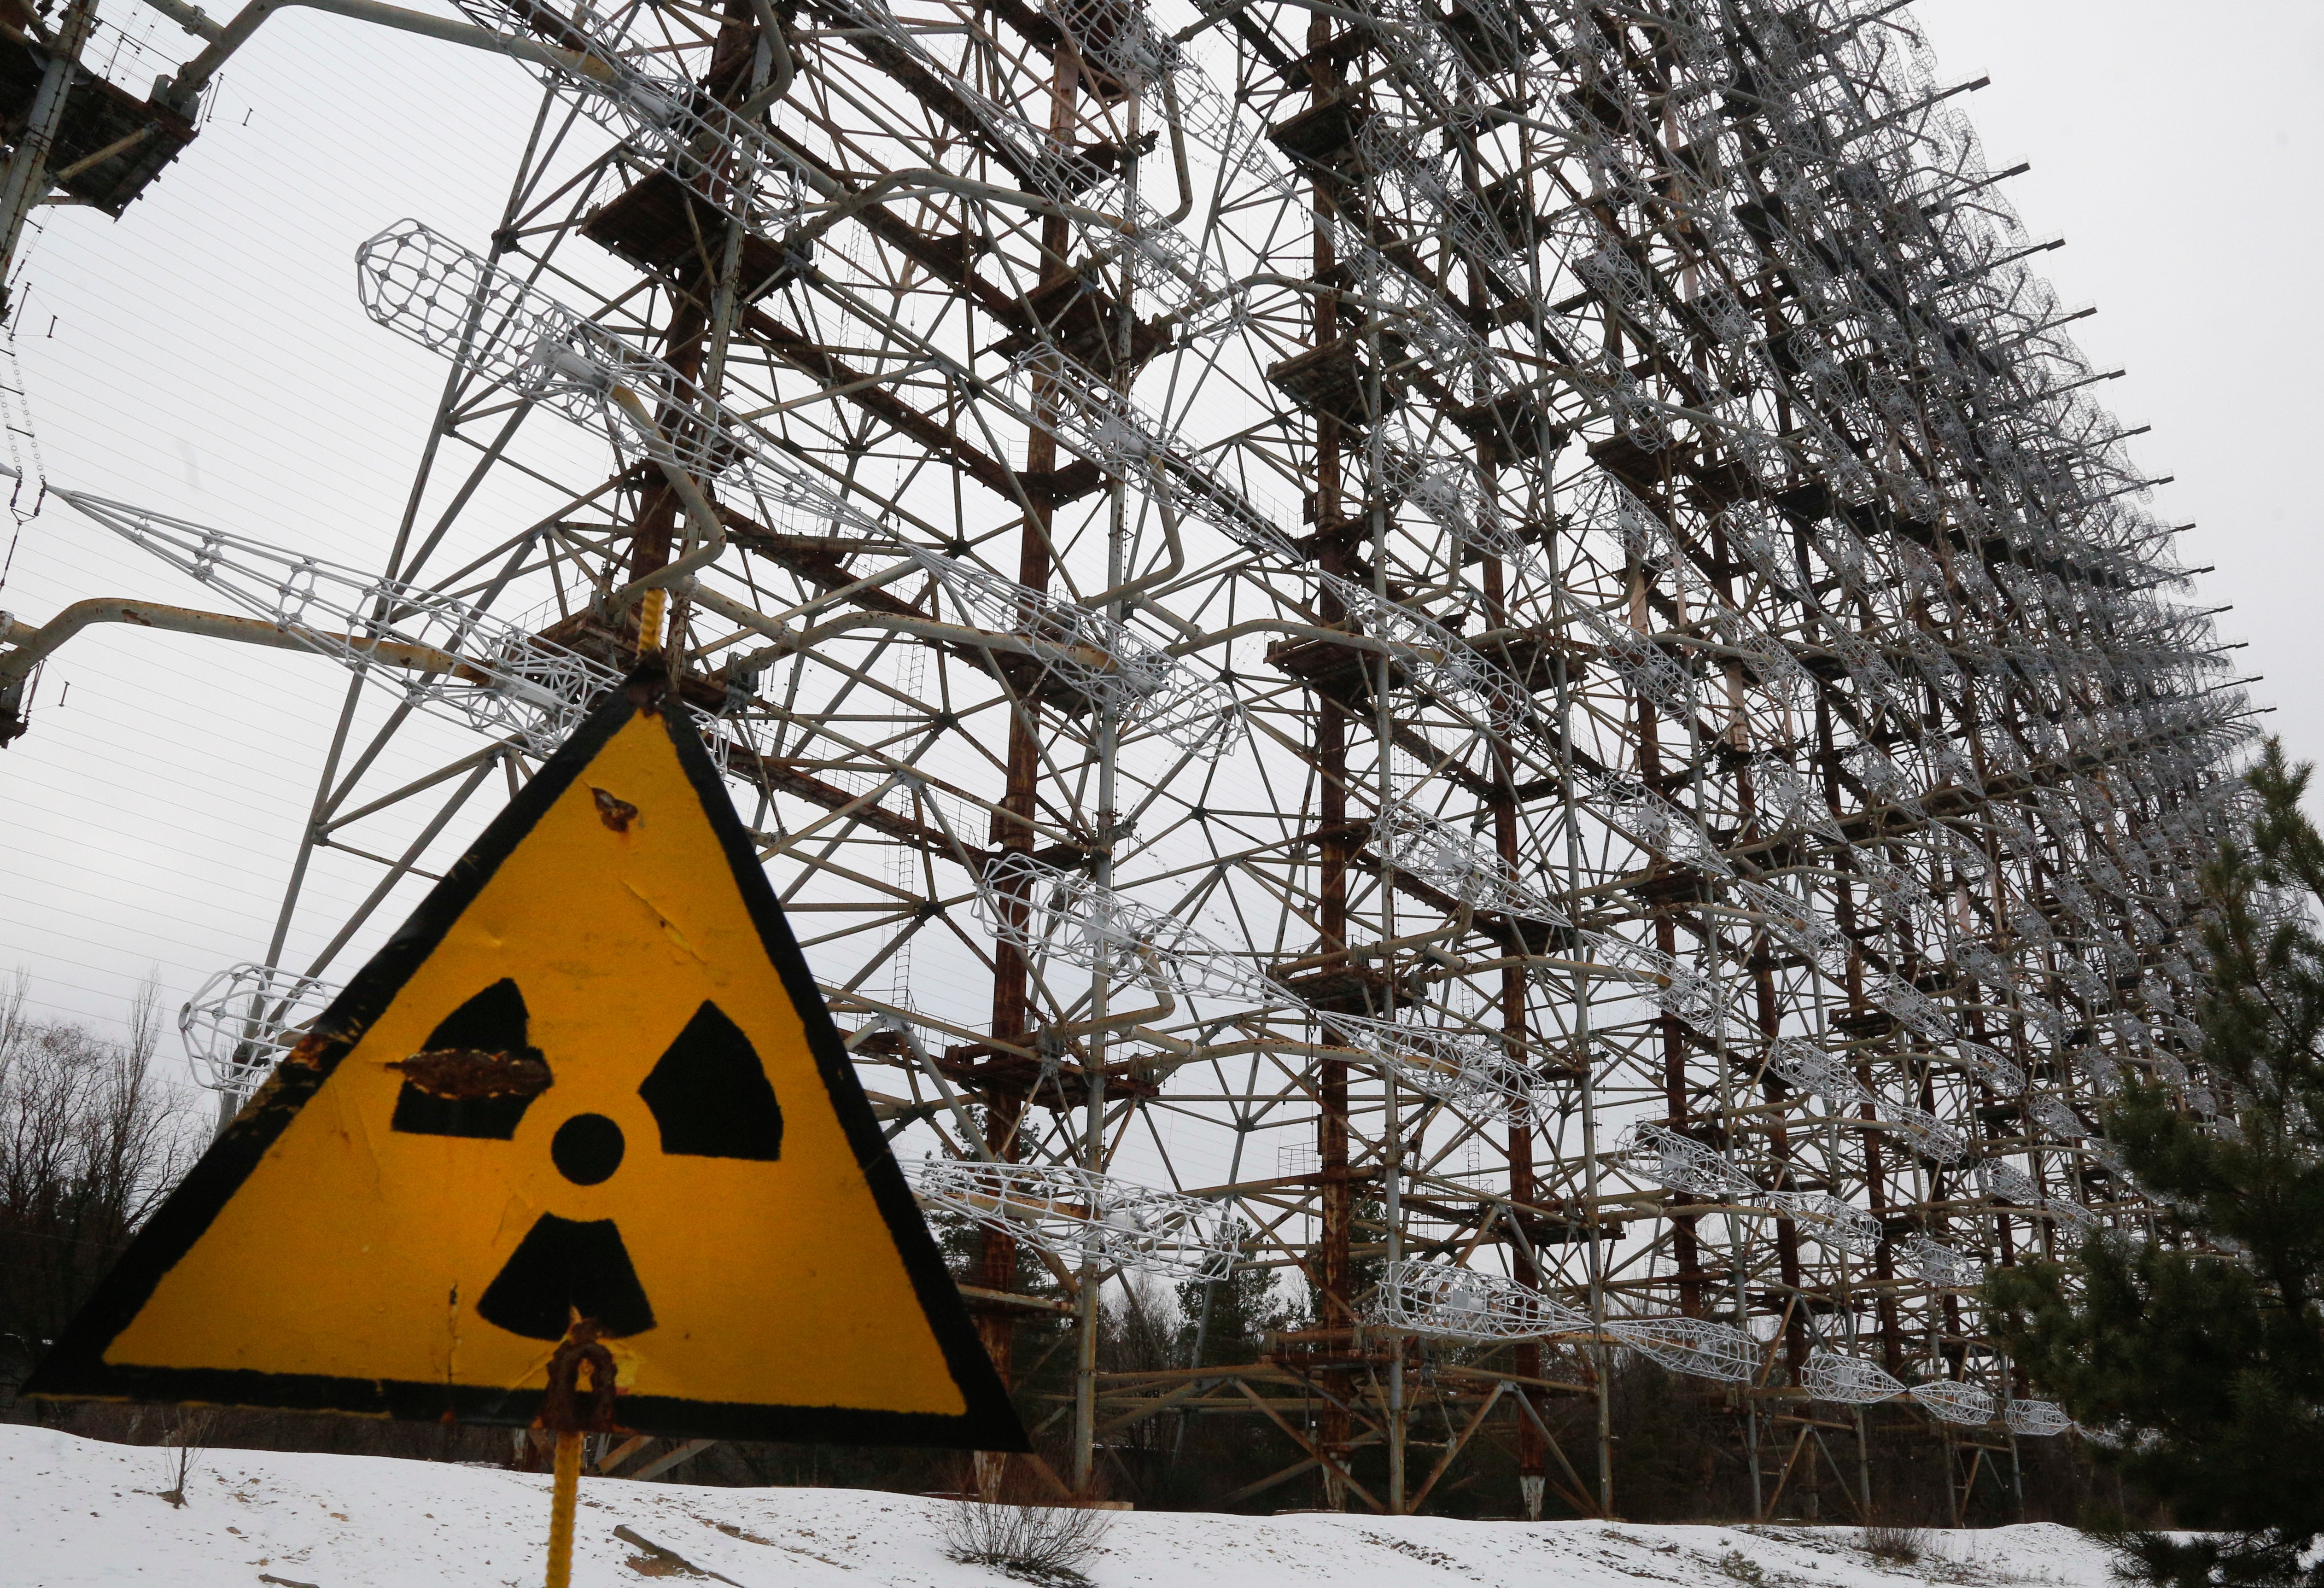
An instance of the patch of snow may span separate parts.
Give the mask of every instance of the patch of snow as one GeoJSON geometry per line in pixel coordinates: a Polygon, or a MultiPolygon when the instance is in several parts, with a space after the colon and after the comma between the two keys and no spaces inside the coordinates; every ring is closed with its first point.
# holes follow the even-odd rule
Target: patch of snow
{"type": "MultiPolygon", "coordinates": [[[[0,1425],[0,1580],[27,1588],[259,1588],[267,1583],[313,1588],[536,1588],[542,1579],[549,1478],[493,1469],[383,1458],[210,1450],[200,1453],[181,1509],[159,1498],[174,1480],[164,1449],[106,1444],[39,1428],[0,1425]]],[[[1854,1528],[1664,1526],[1599,1522],[1517,1523],[1310,1513],[1273,1518],[1120,1511],[1086,1573],[1097,1588],[1635,1588],[1657,1582],[1713,1588],[1906,1588],[1914,1583],[2107,1588],[2109,1556],[2102,1546],[2064,1527],[2040,1525],[1930,1534],[1930,1555],[1916,1567],[1885,1567],[1864,1554],[1854,1528]]],[[[797,1488],[709,1488],[585,1477],[576,1527],[575,1588],[638,1588],[641,1579],[704,1583],[616,1534],[617,1528],[745,1588],[1009,1588],[1017,1579],[945,1558],[941,1543],[944,1500],[879,1491],[797,1488]]]]}

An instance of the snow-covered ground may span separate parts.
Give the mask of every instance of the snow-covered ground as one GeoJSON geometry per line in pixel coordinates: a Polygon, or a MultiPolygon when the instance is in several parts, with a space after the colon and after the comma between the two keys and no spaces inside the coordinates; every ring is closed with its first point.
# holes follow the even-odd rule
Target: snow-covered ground
{"type": "MultiPolygon", "coordinates": [[[[309,1588],[534,1588],[540,1581],[548,1518],[548,1478],[487,1469],[374,1458],[217,1451],[202,1452],[180,1509],[159,1497],[175,1480],[162,1449],[106,1444],[23,1426],[0,1426],[0,1581],[16,1588],[249,1588],[266,1583],[309,1588]]],[[[1854,1529],[1485,1522],[1309,1514],[1271,1518],[1118,1512],[1086,1574],[1101,1588],[1637,1588],[1639,1583],[1768,1588],[1904,1588],[1914,1583],[2106,1586],[2106,1553],[2072,1530],[2049,1525],[1932,1535],[1932,1551],[1917,1567],[1884,1569],[1860,1550],[1854,1529]]],[[[940,1537],[945,1501],[858,1490],[701,1488],[585,1478],[576,1529],[576,1588],[724,1580],[741,1588],[1004,1588],[1012,1578],[945,1558],[940,1537]]]]}

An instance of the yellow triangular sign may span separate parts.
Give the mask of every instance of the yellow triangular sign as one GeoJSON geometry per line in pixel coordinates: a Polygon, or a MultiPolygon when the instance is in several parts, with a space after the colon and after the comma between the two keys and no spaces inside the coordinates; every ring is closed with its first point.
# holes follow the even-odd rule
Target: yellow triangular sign
{"type": "Polygon", "coordinates": [[[525,1425],[537,1415],[549,1353],[576,1316],[597,1321],[619,1365],[618,1424],[655,1435],[1023,1449],[1026,1440],[865,1101],[827,1012],[714,765],[680,712],[658,710],[659,689],[636,683],[577,730],[351,984],[166,1203],[25,1388],[32,1395],[182,1400],[525,1425]]]}

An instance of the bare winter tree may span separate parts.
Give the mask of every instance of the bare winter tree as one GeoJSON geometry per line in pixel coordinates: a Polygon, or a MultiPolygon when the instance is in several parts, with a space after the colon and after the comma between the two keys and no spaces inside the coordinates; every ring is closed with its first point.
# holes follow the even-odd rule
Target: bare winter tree
{"type": "Polygon", "coordinates": [[[133,1000],[124,1039],[109,1039],[75,1023],[35,1020],[26,1013],[28,980],[22,971],[0,987],[0,1390],[13,1390],[191,1160],[198,1148],[184,1090],[156,1071],[162,1027],[157,979],[148,978],[133,1000]]]}

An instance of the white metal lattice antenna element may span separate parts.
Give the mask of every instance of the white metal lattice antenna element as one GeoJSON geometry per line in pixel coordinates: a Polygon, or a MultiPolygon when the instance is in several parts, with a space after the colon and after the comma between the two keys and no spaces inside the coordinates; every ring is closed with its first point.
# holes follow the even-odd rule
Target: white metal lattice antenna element
{"type": "Polygon", "coordinates": [[[1577,608],[1575,619],[1599,648],[1599,657],[1641,697],[1650,700],[1674,719],[1686,721],[1694,712],[1692,687],[1687,672],[1648,637],[1622,622],[1588,607],[1577,608]]]}
{"type": "Polygon", "coordinates": [[[1451,826],[1398,801],[1389,801],[1374,820],[1374,845],[1396,869],[1423,880],[1473,907],[1563,926],[1568,923],[1563,912],[1521,882],[1508,863],[1451,826]]]}
{"type": "Polygon", "coordinates": [[[303,1028],[323,1011],[341,991],[334,983],[263,965],[244,963],[212,975],[180,1009],[177,1023],[198,1083],[206,1089],[246,1097],[300,1039],[303,1028]]]}
{"type": "Polygon", "coordinates": [[[1492,375],[1499,354],[1471,328],[1446,311],[1442,295],[1424,289],[1411,275],[1388,263],[1363,237],[1358,227],[1335,226],[1339,256],[1390,321],[1397,322],[1421,361],[1455,385],[1481,378],[1489,383],[1500,384],[1492,375]]]}
{"type": "Polygon", "coordinates": [[[1010,632],[1039,642],[1046,665],[1084,696],[1112,699],[1135,715],[1137,724],[1192,752],[1217,757],[1239,716],[1237,702],[1219,682],[1173,659],[1107,615],[930,549],[916,547],[908,552],[940,585],[956,610],[987,631],[1010,632]]]}
{"type": "Polygon", "coordinates": [[[1576,768],[1576,780],[1595,796],[1607,820],[1640,845],[1675,863],[1721,878],[1733,878],[1734,867],[1693,817],[1656,791],[1629,779],[1576,768]]]}
{"type": "Polygon", "coordinates": [[[1665,1187],[1702,1196],[1753,1205],[1766,1203],[1768,1195],[1748,1176],[1734,1168],[1717,1150],[1652,1122],[1641,1122],[1633,1127],[1629,1149],[1665,1187]]]}
{"type": "Polygon", "coordinates": [[[1838,1057],[1797,1039],[1780,1038],[1771,1046],[1768,1066],[1791,1085],[1821,1096],[1837,1107],[1853,1107],[1874,1102],[1870,1094],[1864,1089],[1838,1057]]]}
{"type": "Polygon", "coordinates": [[[52,486],[50,492],[98,523],[311,648],[369,676],[420,709],[518,744],[533,756],[546,757],[580,724],[593,697],[621,681],[618,672],[524,632],[461,600],[224,531],[74,490],[52,486]]]}
{"type": "Polygon", "coordinates": [[[1477,717],[1499,734],[1517,733],[1529,718],[1530,695],[1506,671],[1462,644],[1456,635],[1423,612],[1384,597],[1367,586],[1327,572],[1318,577],[1367,635],[1392,648],[1416,688],[1443,697],[1465,702],[1477,717]]]}
{"type": "Polygon", "coordinates": [[[1618,968],[1642,985],[1639,992],[1670,1013],[1686,1021],[1715,1044],[1720,1040],[1717,1004],[1706,980],[1672,956],[1650,945],[1613,933],[1589,932],[1582,937],[1596,960],[1618,968]]]}
{"type": "Polygon", "coordinates": [[[2052,1402],[2030,1399],[2009,1399],[2003,1408],[2003,1420],[2012,1433],[2025,1437],[2051,1436],[2067,1432],[2074,1426],[2073,1421],[2061,1407],[2052,1402]]]}
{"type": "Polygon", "coordinates": [[[1387,1265],[1369,1308],[1372,1320],[1383,1326],[1435,1337],[1477,1343],[1540,1338],[1561,1334],[1590,1333],[1593,1326],[1586,1313],[1510,1279],[1448,1264],[1406,1260],[1387,1265]]]}
{"type": "MultiPolygon", "coordinates": [[[[1787,709],[1812,699],[1817,684],[1784,642],[1770,635],[1747,614],[1722,605],[1712,609],[1708,621],[1727,642],[1743,651],[1774,702],[1787,709]]],[[[1819,808],[1804,785],[1788,765],[1772,755],[1761,758],[1764,764],[1781,768],[1770,784],[1785,813],[1785,821],[1801,821],[1832,838],[1840,836],[1828,809],[1819,808]],[[1812,808],[1803,813],[1798,808],[1804,803],[1812,808]]]]}
{"type": "Polygon", "coordinates": [[[1854,1405],[1871,1404],[1906,1393],[1906,1386],[1874,1362],[1840,1353],[1821,1350],[1812,1353],[1802,1371],[1801,1383],[1816,1399],[1854,1405]]]}
{"type": "Polygon", "coordinates": [[[1962,1288],[1978,1284],[1984,1266],[1969,1255],[1918,1234],[1905,1243],[1905,1259],[1918,1269],[1926,1281],[1937,1287],[1962,1288]]]}
{"type": "Polygon", "coordinates": [[[1756,780],[1784,825],[1803,826],[1830,840],[1838,841],[1842,834],[1829,810],[1817,799],[1804,779],[1789,764],[1775,755],[1762,755],[1752,762],[1756,780]]]}
{"type": "Polygon", "coordinates": [[[1042,382],[1051,401],[1042,411],[1038,426],[1098,462],[1120,477],[1149,485],[1179,513],[1220,531],[1250,551],[1294,565],[1301,559],[1279,516],[1181,448],[1162,424],[1126,395],[1055,349],[1044,347],[1019,361],[1011,371],[1029,409],[1034,383],[1042,382]]]}
{"type": "Polygon", "coordinates": [[[2031,1209],[2039,1205],[2040,1197],[2032,1177],[2014,1165],[1998,1159],[1978,1159],[1976,1171],[1991,1196],[2031,1209]]]}
{"type": "Polygon", "coordinates": [[[1949,1044],[1957,1037],[1953,1025],[1935,1002],[1900,978],[1868,970],[1863,978],[1865,994],[1921,1039],[1934,1045],[1949,1044]]]}
{"type": "Polygon", "coordinates": [[[1937,903],[1928,890],[1913,872],[1895,863],[1874,847],[1858,845],[1849,846],[1847,852],[1849,861],[1861,878],[1868,894],[1891,913],[1905,910],[1933,913],[1937,903]]]}
{"type": "Polygon", "coordinates": [[[1093,1260],[1101,1267],[1180,1280],[1223,1279],[1235,1258],[1236,1225],[1223,1204],[1118,1180],[1078,1166],[925,1159],[903,1163],[907,1176],[923,1204],[1037,1245],[1069,1265],[1093,1260]]]}
{"type": "MultiPolygon", "coordinates": [[[[368,240],[358,252],[358,284],[364,309],[378,323],[604,434],[632,458],[673,463],[703,482],[746,494],[759,523],[890,545],[895,539],[879,522],[814,478],[747,421],[670,366],[420,223],[406,220],[368,240]],[[640,414],[686,415],[674,422],[641,420],[640,414]],[[612,400],[627,392],[633,404],[612,400]]],[[[1219,684],[1140,639],[1114,619],[923,548],[907,548],[960,608],[988,630],[1029,641],[1047,667],[1082,694],[1130,706],[1134,724],[1198,752],[1217,756],[1236,716],[1234,703],[1219,684]]]]}
{"type": "Polygon", "coordinates": [[[1759,1367],[1760,1351],[1750,1336],[1729,1325],[1683,1316],[1646,1319],[1637,1318],[1609,1321],[1605,1330],[1607,1336],[1642,1353],[1671,1371],[1729,1382],[1748,1382],[1759,1367]]]}
{"type": "Polygon", "coordinates": [[[1493,1037],[1350,1014],[1316,1012],[1198,935],[1190,926],[1075,873],[1064,872],[1028,856],[1004,858],[980,881],[976,909],[986,925],[1031,955],[1050,954],[1093,970],[1102,969],[1153,985],[1158,980],[1184,993],[1286,1007],[1323,1022],[1351,1048],[1422,1093],[1471,1108],[1537,1107],[1545,1084],[1543,1077],[1514,1061],[1493,1037]]]}
{"type": "Polygon", "coordinates": [[[1908,1386],[1907,1393],[1941,1420],[1964,1426],[1981,1426],[1993,1420],[1997,1408],[1997,1398],[1993,1391],[1981,1386],[1951,1380],[1930,1380],[1908,1386]]]}
{"type": "Polygon", "coordinates": [[[362,244],[356,254],[359,299],[373,320],[491,382],[529,397],[604,435],[633,459],[660,461],[665,456],[700,481],[750,498],[752,516],[766,527],[892,543],[895,538],[881,524],[814,478],[748,423],[663,360],[645,353],[542,291],[420,223],[407,218],[362,244]],[[628,392],[646,413],[688,415],[685,420],[644,435],[629,406],[613,400],[616,392],[628,392]]]}
{"type": "Polygon", "coordinates": [[[1533,563],[1531,548],[1498,526],[1489,509],[1473,489],[1472,471],[1464,459],[1430,457],[1424,439],[1399,436],[1393,439],[1385,428],[1377,443],[1379,470],[1385,487],[1465,544],[1473,545],[1529,569],[1533,563]]]}
{"type": "MultiPolygon", "coordinates": [[[[370,682],[427,715],[511,743],[529,755],[545,760],[622,676],[612,668],[547,642],[454,596],[366,574],[255,540],[67,488],[51,486],[51,494],[281,630],[285,636],[364,675],[370,682]]],[[[849,769],[831,769],[825,779],[877,804],[909,803],[908,777],[891,774],[883,780],[849,769]]],[[[687,707],[706,740],[723,734],[749,740],[753,724],[687,707]]],[[[950,810],[956,830],[967,826],[967,806],[940,789],[918,782],[918,798],[950,810]]],[[[729,774],[748,779],[746,762],[734,762],[729,774]]]]}
{"type": "Polygon", "coordinates": [[[1159,981],[1184,993],[1287,1008],[1323,1023],[1353,1050],[1416,1089],[1457,1105],[1479,1108],[1538,1107],[1545,1080],[1510,1057],[1497,1039],[1485,1033],[1452,1030],[1349,1013],[1315,1011],[1260,975],[1253,965],[1221,951],[1186,924],[1092,881],[1026,856],[1009,856],[981,878],[975,909],[984,924],[1032,956],[1051,955],[1092,970],[1102,969],[1152,985],[1159,981]]]}
{"type": "Polygon", "coordinates": [[[1882,1098],[1875,1102],[1880,1123],[1890,1124],[1909,1135],[1917,1148],[1927,1156],[1941,1163],[1960,1162],[1967,1154],[1968,1144],[1961,1133],[1930,1112],[1914,1105],[1895,1103],[1882,1098]]]}
{"type": "Polygon", "coordinates": [[[795,159],[758,127],[706,95],[661,57],[648,50],[628,48],[619,31],[584,0],[546,8],[524,3],[503,5],[488,0],[456,0],[457,7],[479,25],[518,42],[543,25],[576,60],[541,59],[536,52],[518,56],[545,83],[622,142],[642,169],[665,168],[704,199],[741,212],[735,218],[768,222],[766,178],[795,170],[795,159]],[[752,172],[759,180],[736,183],[732,175],[737,170],[752,172]]]}
{"type": "Polygon", "coordinates": [[[1821,1242],[1844,1250],[1859,1258],[1869,1260],[1876,1254],[1884,1231],[1879,1220],[1872,1214],[1827,1192],[1776,1192],[1767,1193],[1768,1203],[1800,1224],[1800,1233],[1821,1242]]]}
{"type": "Polygon", "coordinates": [[[1993,1048],[1972,1041],[1962,1040],[1954,1044],[1954,1049],[1964,1064],[1981,1076],[1994,1090],[2006,1096],[2015,1096],[2024,1091],[2027,1082],[2024,1072],[1993,1048]]]}
{"type": "MultiPolygon", "coordinates": [[[[585,1],[548,13],[532,5],[498,0],[459,0],[460,7],[482,25],[512,39],[544,26],[575,58],[520,56],[550,88],[620,140],[632,169],[673,178],[696,202],[715,208],[774,244],[808,215],[804,190],[838,191],[827,174],[802,152],[828,145],[814,117],[781,97],[758,97],[748,116],[700,92],[698,85],[673,70],[651,40],[636,44],[585,1]]],[[[1029,208],[1047,200],[1091,227],[1099,254],[1132,256],[1141,267],[1142,285],[1172,309],[1230,296],[1202,254],[1174,226],[1082,156],[1008,111],[927,51],[919,39],[880,0],[838,0],[856,27],[879,38],[974,119],[980,133],[1009,152],[1004,162],[1035,190],[1030,194],[953,179],[945,189],[966,204],[999,200],[1029,208]]],[[[1153,41],[1135,76],[1140,83],[1169,69],[1199,76],[1190,65],[1153,41]]],[[[896,172],[905,180],[947,181],[942,171],[896,172]]]]}
{"type": "Polygon", "coordinates": [[[2017,968],[1984,944],[1962,942],[1952,950],[1952,959],[1959,960],[1962,970],[1998,992],[2006,992],[2017,984],[2017,968]]]}
{"type": "Polygon", "coordinates": [[[1218,997],[1252,1004],[1296,1002],[1250,965],[1207,940],[1190,924],[1090,879],[1023,854],[1006,854],[981,872],[974,909],[984,926],[1030,956],[1051,956],[1088,969],[1194,996],[1218,997]]]}
{"type": "MultiPolygon", "coordinates": [[[[1735,884],[1736,896],[1749,906],[1770,935],[1835,982],[1846,975],[1849,950],[1847,938],[1837,928],[1796,896],[1760,882],[1746,879],[1735,884]]],[[[1781,1039],[1794,1048],[1811,1052],[1818,1051],[1794,1039],[1781,1039]]]]}
{"type": "Polygon", "coordinates": [[[2076,1238],[2085,1237],[2100,1227],[2101,1222],[2097,1213],[2071,1198],[2061,1196],[2043,1198],[2039,1205],[2041,1209],[2060,1224],[2070,1227],[2076,1238]]]}
{"type": "Polygon", "coordinates": [[[1545,1106],[1545,1077],[1512,1059],[1498,1039],[1483,1032],[1462,1031],[1336,1012],[1319,1016],[1352,1048],[1409,1086],[1457,1106],[1480,1111],[1504,1112],[1513,1105],[1538,1111],[1545,1106]]]}
{"type": "Polygon", "coordinates": [[[2090,1133],[2072,1108],[2056,1097],[2045,1094],[2034,1098],[2028,1105],[2029,1111],[2037,1122],[2059,1140],[2070,1141],[2085,1138],[2090,1133]]]}

